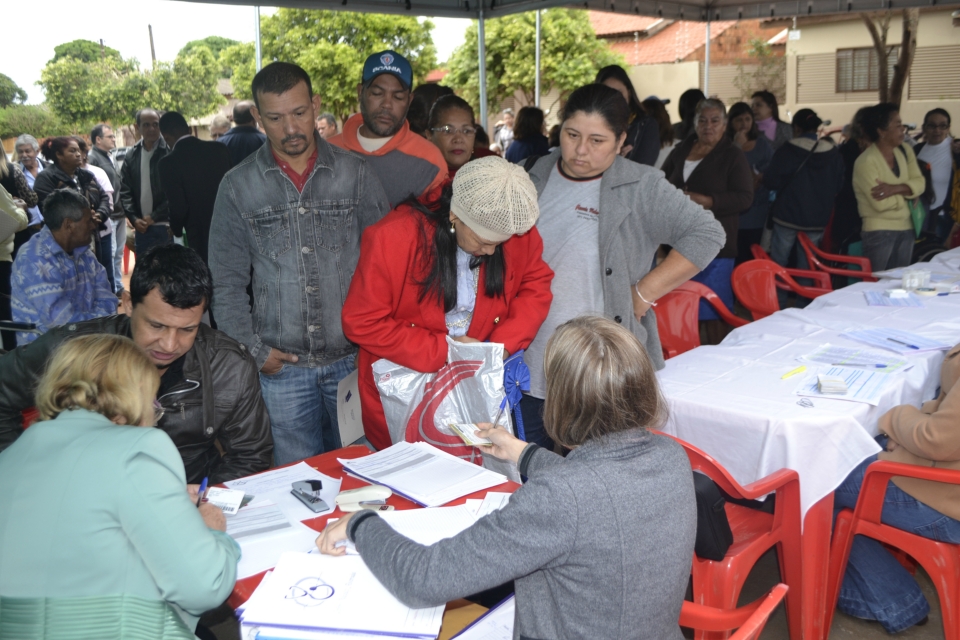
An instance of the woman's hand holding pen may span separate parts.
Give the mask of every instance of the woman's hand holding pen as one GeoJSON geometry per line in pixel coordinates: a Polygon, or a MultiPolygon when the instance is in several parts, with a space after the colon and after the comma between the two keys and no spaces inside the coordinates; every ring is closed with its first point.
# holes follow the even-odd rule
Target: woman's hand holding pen
{"type": "Polygon", "coordinates": [[[490,440],[492,444],[483,446],[482,450],[491,454],[497,458],[517,463],[521,454],[528,443],[518,439],[501,427],[494,427],[489,423],[477,423],[478,430],[474,433],[478,436],[490,440]]]}

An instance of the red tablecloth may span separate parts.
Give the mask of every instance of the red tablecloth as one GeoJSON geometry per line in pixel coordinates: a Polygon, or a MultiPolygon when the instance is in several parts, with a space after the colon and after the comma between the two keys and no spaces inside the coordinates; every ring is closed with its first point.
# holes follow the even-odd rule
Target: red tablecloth
{"type": "MultiPolygon", "coordinates": [[[[345,473],[337,458],[350,459],[363,457],[372,453],[367,447],[358,445],[344,448],[307,459],[303,461],[325,475],[342,478],[341,490],[349,490],[369,484],[345,473]]],[[[266,572],[238,580],[227,602],[234,610],[248,599],[259,584],[266,572]]],[[[448,506],[463,504],[468,498],[483,498],[488,491],[513,492],[521,486],[511,481],[492,488],[474,493],[452,502],[448,506]]],[[[338,518],[345,515],[336,508],[333,512],[316,518],[306,520],[302,523],[319,532],[323,530],[329,518],[333,517],[338,518]]],[[[417,504],[394,494],[387,502],[398,510],[420,508],[417,504]]]]}

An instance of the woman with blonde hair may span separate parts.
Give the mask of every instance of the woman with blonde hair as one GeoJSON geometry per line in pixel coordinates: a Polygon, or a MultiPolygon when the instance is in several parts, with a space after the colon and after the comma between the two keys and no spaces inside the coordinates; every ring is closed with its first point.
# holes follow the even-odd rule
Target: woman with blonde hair
{"type": "Polygon", "coordinates": [[[132,340],[120,336],[99,334],[74,338],[59,348],[39,382],[35,403],[44,421],[35,424],[0,455],[0,559],[0,619],[6,624],[23,621],[17,637],[22,640],[56,637],[65,640],[96,637],[153,640],[192,639],[199,614],[220,605],[233,589],[240,548],[226,533],[223,512],[208,503],[197,508],[187,489],[182,459],[166,432],[152,428],[162,414],[154,400],[160,381],[158,371],[132,340]]]}
{"type": "Polygon", "coordinates": [[[327,528],[316,541],[322,553],[343,555],[342,541],[352,540],[366,564],[391,593],[412,607],[433,606],[515,580],[516,600],[515,638],[682,638],[677,622],[691,567],[696,529],[695,499],[689,462],[681,447],[671,439],[649,432],[666,418],[666,403],[659,390],[655,369],[643,345],[628,329],[605,317],[581,316],[563,323],[547,342],[543,366],[547,380],[544,423],[550,438],[573,451],[564,458],[535,444],[519,441],[503,429],[480,424],[477,435],[491,439],[490,454],[515,462],[528,479],[503,509],[488,515],[456,536],[426,547],[403,537],[371,511],[349,514],[327,528]]]}

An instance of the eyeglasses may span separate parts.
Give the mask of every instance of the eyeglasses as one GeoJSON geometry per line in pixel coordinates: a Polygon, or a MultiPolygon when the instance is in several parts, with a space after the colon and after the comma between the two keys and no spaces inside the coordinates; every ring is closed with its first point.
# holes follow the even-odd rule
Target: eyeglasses
{"type": "Polygon", "coordinates": [[[939,130],[946,131],[950,129],[950,125],[945,123],[943,124],[923,124],[924,128],[935,130],[939,130]]]}
{"type": "Polygon", "coordinates": [[[165,414],[165,410],[158,400],[153,400],[154,414],[154,426],[156,426],[165,414]]]}
{"type": "Polygon", "coordinates": [[[465,136],[472,136],[476,134],[478,128],[471,126],[466,126],[461,128],[457,128],[451,125],[444,125],[443,127],[431,128],[431,131],[442,135],[449,136],[459,133],[465,136]]]}

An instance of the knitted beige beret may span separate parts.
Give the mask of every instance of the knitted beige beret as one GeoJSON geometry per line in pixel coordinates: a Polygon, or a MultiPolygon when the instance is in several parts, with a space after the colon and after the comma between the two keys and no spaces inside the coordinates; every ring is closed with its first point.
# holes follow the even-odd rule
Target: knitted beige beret
{"type": "Polygon", "coordinates": [[[489,242],[504,242],[514,235],[526,233],[535,223],[539,215],[536,189],[523,168],[497,156],[488,156],[469,162],[460,168],[454,177],[451,211],[482,239],[489,242]]]}

